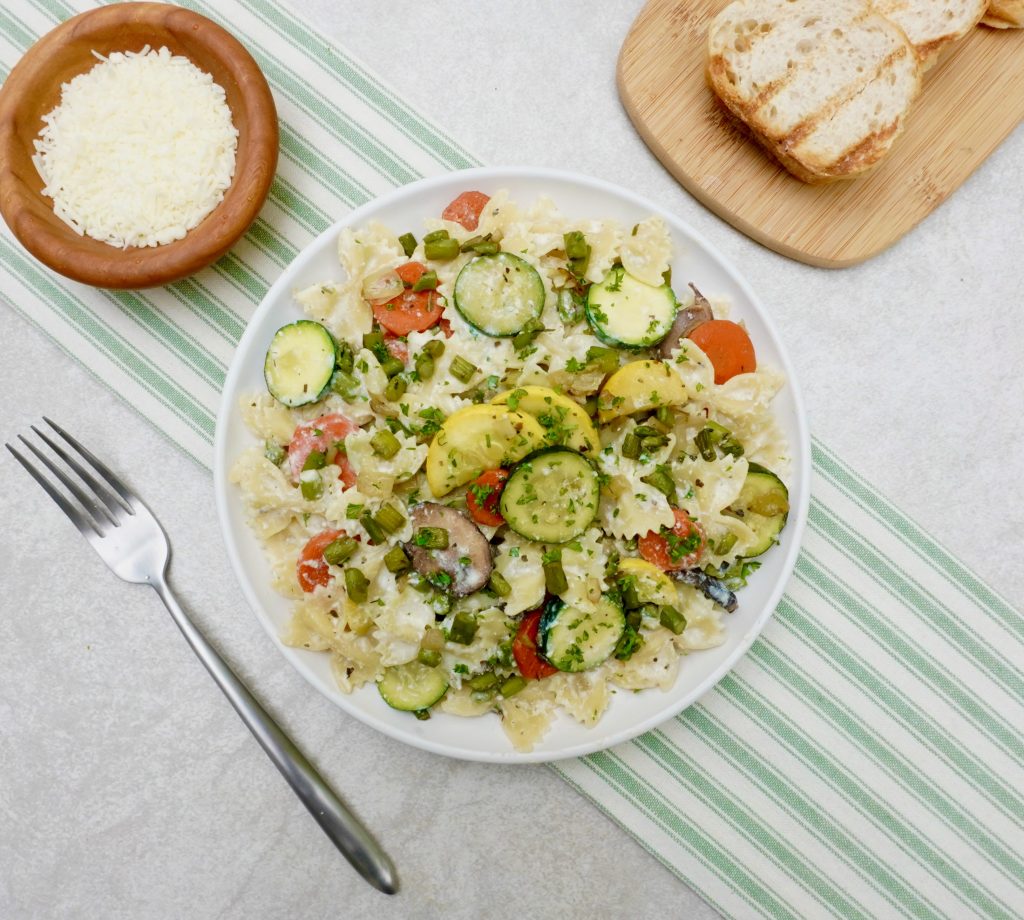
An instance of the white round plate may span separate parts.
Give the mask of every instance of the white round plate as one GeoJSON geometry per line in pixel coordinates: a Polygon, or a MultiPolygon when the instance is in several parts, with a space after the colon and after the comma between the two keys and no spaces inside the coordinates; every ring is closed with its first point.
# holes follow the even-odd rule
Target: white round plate
{"type": "Polygon", "coordinates": [[[794,565],[807,516],[811,462],[809,438],[802,401],[792,367],[765,308],[741,276],[705,238],[655,204],[609,183],[569,173],[536,169],[482,168],[444,175],[403,187],[348,214],[300,253],[273,286],[246,328],[227,376],[216,430],[214,475],[218,511],[229,556],[246,599],[288,663],[343,710],[393,738],[436,753],[469,760],[500,762],[543,762],[584,755],[623,742],[671,718],[711,689],[749,648],[774,610],[794,565]],[[246,513],[236,488],[228,483],[228,473],[239,452],[254,442],[237,411],[241,395],[265,390],[262,371],[266,347],[278,327],[301,317],[301,308],[292,300],[292,291],[326,280],[341,280],[342,273],[335,250],[340,229],[377,220],[399,232],[421,233],[425,217],[438,216],[449,201],[470,188],[490,194],[504,188],[522,205],[547,194],[564,213],[574,216],[617,219],[627,226],[655,213],[671,228],[674,244],[673,276],[678,287],[691,280],[711,299],[724,298],[733,304],[732,317],[744,320],[757,350],[759,363],[781,369],[788,382],[773,404],[792,450],[793,464],[790,491],[792,508],[781,546],[772,549],[741,595],[739,609],[728,617],[725,644],[684,658],[675,685],[668,691],[619,692],[597,725],[588,729],[561,713],[543,740],[529,754],[515,751],[494,714],[470,719],[437,713],[425,722],[387,707],[372,684],[346,695],[335,686],[327,654],[287,647],[278,639],[289,617],[289,602],[272,591],[260,545],[246,524],[246,513]]]}

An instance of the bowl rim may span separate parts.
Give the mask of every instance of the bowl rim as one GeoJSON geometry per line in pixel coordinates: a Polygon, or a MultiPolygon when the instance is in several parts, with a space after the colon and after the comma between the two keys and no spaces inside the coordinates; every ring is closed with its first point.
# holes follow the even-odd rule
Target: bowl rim
{"type": "Polygon", "coordinates": [[[789,355],[768,310],[731,261],[701,233],[657,203],[606,180],[564,170],[526,167],[478,167],[429,177],[401,187],[364,203],[327,228],[305,247],[275,281],[247,324],[226,376],[215,429],[213,477],[218,518],[231,566],[247,603],[282,656],[315,689],[349,715],[389,737],[431,753],[462,760],[505,764],[553,762],[583,756],[626,742],[662,724],[699,700],[735,667],[770,620],[791,577],[802,543],[809,511],[812,458],[809,428],[804,399],[789,355]],[[311,668],[282,642],[268,614],[263,609],[243,565],[230,520],[229,447],[229,417],[238,411],[234,401],[225,395],[234,392],[242,373],[243,357],[252,349],[258,323],[293,285],[293,277],[326,241],[334,240],[343,228],[360,224],[375,211],[453,182],[455,176],[467,183],[477,180],[494,184],[519,178],[572,183],[617,197],[649,214],[657,215],[702,246],[737,285],[771,335],[792,398],[797,436],[791,444],[791,454],[800,462],[800,474],[791,488],[790,534],[778,578],[757,617],[733,649],[712,672],[684,696],[626,729],[557,751],[486,751],[458,748],[409,733],[350,704],[346,694],[327,691],[311,668]]]}
{"type": "MultiPolygon", "coordinates": [[[[186,8],[167,3],[129,2],[103,6],[75,15],[43,35],[21,57],[0,89],[0,213],[16,238],[38,261],[67,278],[93,286],[116,289],[142,289],[162,286],[195,273],[227,253],[254,221],[268,196],[276,171],[279,149],[279,128],[275,100],[265,77],[246,47],[223,27],[207,17],[186,8]],[[93,240],[104,248],[86,257],[67,255],[67,242],[81,237],[59,218],[43,219],[22,205],[28,199],[41,199],[12,166],[12,151],[23,149],[16,128],[23,108],[56,59],[53,52],[67,40],[108,33],[125,26],[126,22],[184,33],[218,59],[233,76],[241,106],[252,118],[245,146],[237,149],[235,173],[222,201],[182,239],[161,246],[119,248],[93,240]],[[231,208],[231,220],[223,220],[225,205],[231,208]]],[[[159,37],[154,37],[153,48],[163,44],[159,37]]]]}

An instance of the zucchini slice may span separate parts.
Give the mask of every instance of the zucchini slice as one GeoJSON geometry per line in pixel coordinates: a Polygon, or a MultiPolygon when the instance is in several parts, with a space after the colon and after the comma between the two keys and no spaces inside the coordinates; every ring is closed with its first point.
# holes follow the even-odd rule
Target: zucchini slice
{"type": "Polygon", "coordinates": [[[546,295],[543,282],[535,269],[527,262],[511,253],[501,252],[495,254],[479,256],[468,262],[459,273],[454,286],[454,301],[456,308],[466,321],[482,333],[495,337],[512,336],[521,331],[528,322],[539,318],[543,310],[546,295]]]}
{"type": "Polygon", "coordinates": [[[755,545],[745,555],[749,558],[761,555],[778,542],[778,536],[786,524],[789,510],[788,489],[773,472],[751,461],[740,495],[726,511],[743,520],[757,537],[755,545]]]}
{"type": "Polygon", "coordinates": [[[619,602],[606,594],[601,597],[593,611],[583,611],[556,598],[549,602],[541,619],[539,631],[541,649],[545,657],[555,667],[562,671],[576,672],[589,670],[600,665],[613,653],[625,629],[625,618],[619,602]]]}
{"type": "Polygon", "coordinates": [[[448,688],[448,681],[442,668],[430,667],[414,660],[401,665],[386,668],[378,684],[378,689],[385,702],[394,709],[413,712],[427,709],[443,697],[448,688]]]}
{"type": "Polygon", "coordinates": [[[501,513],[512,530],[529,540],[547,543],[565,543],[582,534],[597,516],[599,497],[599,477],[587,459],[571,449],[557,447],[540,450],[527,457],[514,468],[503,490],[500,502],[501,513]]]}
{"type": "Polygon", "coordinates": [[[272,396],[286,406],[296,407],[316,402],[325,394],[335,369],[338,346],[329,331],[321,324],[308,320],[301,320],[282,327],[274,334],[265,357],[264,374],[267,387],[272,396]]]}
{"type": "Polygon", "coordinates": [[[668,284],[655,287],[641,281],[628,273],[620,265],[611,269],[600,284],[590,286],[586,306],[586,316],[597,338],[610,345],[632,349],[642,349],[652,347],[664,339],[673,326],[678,307],[673,291],[668,284]]]}

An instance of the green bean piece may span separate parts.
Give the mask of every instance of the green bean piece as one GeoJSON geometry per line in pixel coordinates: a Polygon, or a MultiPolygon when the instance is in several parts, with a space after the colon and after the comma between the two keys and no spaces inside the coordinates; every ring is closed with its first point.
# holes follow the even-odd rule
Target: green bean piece
{"type": "Polygon", "coordinates": [[[657,429],[649,425],[644,424],[635,426],[634,432],[639,438],[652,437],[656,437],[660,434],[657,429]]]}
{"type": "Polygon", "coordinates": [[[449,545],[449,536],[448,532],[445,528],[435,527],[421,527],[416,530],[413,538],[413,542],[416,546],[428,549],[434,549],[441,550],[446,549],[449,545]]]}
{"type": "Polygon", "coordinates": [[[719,555],[725,555],[731,551],[737,542],[737,538],[735,534],[730,532],[721,538],[717,543],[715,547],[715,552],[719,555]]]}
{"type": "Polygon", "coordinates": [[[459,354],[452,361],[450,367],[451,374],[462,383],[468,383],[473,376],[477,373],[478,368],[459,354]]]}
{"type": "Polygon", "coordinates": [[[586,399],[583,404],[583,408],[584,410],[590,418],[595,418],[598,413],[598,398],[595,396],[591,396],[586,399]]]}
{"type": "Polygon", "coordinates": [[[408,381],[406,377],[402,375],[396,375],[390,379],[385,389],[384,394],[385,398],[390,401],[396,401],[404,395],[408,387],[408,381]]]}
{"type": "Polygon", "coordinates": [[[380,349],[384,348],[384,338],[383,333],[374,331],[363,335],[362,342],[364,348],[372,352],[376,352],[380,349]]]}
{"type": "Polygon", "coordinates": [[[354,538],[343,536],[337,538],[325,547],[323,551],[323,557],[326,562],[331,565],[341,565],[354,555],[360,545],[354,538]]]}
{"type": "Polygon", "coordinates": [[[344,579],[346,591],[351,601],[355,603],[366,603],[368,596],[369,581],[360,570],[353,568],[348,568],[344,570],[344,579]]]}
{"type": "Polygon", "coordinates": [[[422,664],[429,667],[436,667],[441,663],[442,657],[439,651],[421,648],[417,656],[417,660],[422,664]]]}
{"type": "Polygon", "coordinates": [[[642,623],[643,616],[642,611],[637,609],[627,611],[625,618],[627,626],[635,630],[639,629],[642,623]]]}
{"type": "Polygon", "coordinates": [[[501,685],[500,690],[501,695],[506,698],[511,697],[525,688],[527,683],[525,679],[518,675],[514,675],[509,678],[501,685]]]}
{"type": "Polygon", "coordinates": [[[439,282],[435,271],[431,270],[423,274],[412,286],[412,290],[415,292],[434,290],[437,288],[439,282]]]}
{"type": "Polygon", "coordinates": [[[363,527],[374,544],[379,544],[384,542],[386,538],[385,532],[372,516],[369,512],[365,512],[359,517],[359,522],[363,527]]]}
{"type": "Polygon", "coordinates": [[[643,637],[639,635],[636,629],[627,625],[613,652],[614,657],[619,660],[629,660],[636,651],[643,645],[644,641],[643,637]]]}
{"type": "Polygon", "coordinates": [[[564,234],[564,246],[567,258],[571,260],[585,258],[589,252],[589,248],[584,235],[581,231],[572,231],[564,234]]]}
{"type": "Polygon", "coordinates": [[[406,257],[411,257],[416,248],[417,244],[416,237],[410,232],[408,232],[399,236],[398,241],[402,247],[406,257]]]}
{"type": "Polygon", "coordinates": [[[644,603],[638,610],[641,616],[641,621],[645,618],[652,619],[655,621],[660,621],[661,610],[657,605],[649,603],[644,603]]]}
{"type": "Polygon", "coordinates": [[[461,645],[467,645],[471,643],[477,631],[478,625],[475,615],[464,611],[459,611],[454,616],[449,631],[448,639],[461,645]]]}
{"type": "Polygon", "coordinates": [[[283,463],[287,456],[287,451],[283,446],[268,439],[265,443],[264,457],[274,464],[275,466],[279,466],[283,463]]]}
{"type": "Polygon", "coordinates": [[[498,682],[497,676],[492,672],[487,672],[473,677],[467,682],[470,689],[480,691],[489,690],[495,687],[498,682]]]}
{"type": "Polygon", "coordinates": [[[403,549],[400,545],[394,545],[384,557],[384,563],[389,572],[396,574],[406,571],[410,568],[410,562],[403,549]]]}
{"type": "Polygon", "coordinates": [[[588,363],[593,365],[604,373],[609,374],[617,370],[619,366],[619,361],[617,352],[612,348],[594,346],[588,349],[586,357],[588,363]]]}
{"type": "Polygon", "coordinates": [[[646,476],[641,478],[641,481],[651,486],[664,494],[670,501],[674,501],[676,493],[674,481],[667,470],[660,466],[646,476]]]}
{"type": "Polygon", "coordinates": [[[507,597],[511,592],[511,587],[508,581],[497,570],[492,570],[489,583],[490,588],[498,597],[507,597]]]}
{"type": "Polygon", "coordinates": [[[436,627],[428,627],[425,631],[423,638],[421,641],[421,647],[425,649],[439,651],[443,650],[445,645],[445,639],[443,631],[436,627]]]}
{"type": "Polygon", "coordinates": [[[620,588],[624,607],[628,610],[632,610],[642,606],[637,589],[637,580],[636,576],[631,575],[624,578],[620,581],[620,588]]]}
{"type": "Polygon", "coordinates": [[[358,520],[364,511],[364,506],[359,504],[351,503],[346,506],[346,518],[352,520],[358,520]]]}
{"type": "Polygon", "coordinates": [[[659,423],[667,428],[671,428],[674,423],[674,415],[672,409],[667,406],[661,406],[656,409],[655,416],[659,423]]]}
{"type": "Polygon", "coordinates": [[[670,606],[661,606],[659,614],[659,619],[661,624],[671,630],[674,634],[679,635],[684,631],[686,624],[685,616],[681,612],[670,606]]]}
{"type": "Polygon", "coordinates": [[[534,318],[527,321],[519,332],[512,339],[513,346],[517,351],[521,351],[529,347],[540,332],[544,331],[543,323],[540,319],[534,318]]]}
{"type": "Polygon", "coordinates": [[[437,261],[449,261],[455,258],[459,255],[460,248],[457,240],[449,239],[440,239],[424,243],[424,255],[428,260],[437,261]]]}
{"type": "Polygon", "coordinates": [[[642,450],[647,453],[651,453],[665,446],[666,440],[660,436],[649,436],[642,439],[641,444],[642,450]]]}
{"type": "Polygon", "coordinates": [[[336,361],[336,366],[338,370],[351,373],[354,366],[354,356],[350,346],[347,342],[341,341],[338,346],[336,361]]]}
{"type": "Polygon", "coordinates": [[[381,507],[373,519],[388,533],[394,533],[403,527],[405,523],[405,518],[399,510],[392,504],[388,504],[381,507]]]}
{"type": "Polygon", "coordinates": [[[415,370],[420,380],[429,380],[433,375],[435,367],[434,362],[430,355],[424,352],[416,356],[415,361],[415,370]]]}
{"type": "Polygon", "coordinates": [[[434,231],[433,231],[426,234],[423,239],[424,245],[428,243],[449,239],[449,232],[445,229],[439,229],[434,231]]]}
{"type": "Polygon", "coordinates": [[[423,345],[423,350],[431,359],[436,359],[442,356],[445,351],[445,344],[443,340],[436,338],[430,340],[423,345]]]}
{"type": "Polygon", "coordinates": [[[488,240],[481,241],[473,246],[473,251],[479,255],[490,255],[497,254],[500,250],[500,245],[496,241],[488,240]]]}
{"type": "Polygon", "coordinates": [[[385,459],[390,459],[400,450],[401,444],[394,434],[381,428],[372,437],[370,443],[375,454],[385,459]]]}
{"type": "Polygon", "coordinates": [[[624,458],[636,460],[639,457],[641,444],[640,440],[633,431],[626,434],[623,441],[621,451],[624,458]]]}
{"type": "Polygon", "coordinates": [[[322,497],[324,490],[323,483],[318,472],[311,470],[308,478],[304,476],[300,480],[300,490],[303,498],[308,501],[314,501],[322,497]]]}
{"type": "Polygon", "coordinates": [[[352,398],[353,392],[359,387],[359,381],[352,373],[338,369],[333,375],[330,384],[332,391],[346,399],[352,398]]]}
{"type": "Polygon", "coordinates": [[[479,244],[484,242],[485,238],[481,235],[477,235],[466,240],[462,243],[460,248],[462,252],[474,251],[474,247],[479,244]]]}
{"type": "Polygon", "coordinates": [[[392,356],[390,356],[381,363],[381,368],[389,379],[394,377],[402,372],[405,366],[401,360],[392,356]]]}
{"type": "Polygon", "coordinates": [[[568,582],[560,561],[552,561],[544,564],[543,567],[546,588],[549,593],[556,595],[560,595],[568,590],[568,582]]]}
{"type": "Polygon", "coordinates": [[[706,461],[713,461],[718,457],[712,442],[711,432],[709,428],[704,428],[694,437],[694,442],[702,458],[706,461]]]}
{"type": "Polygon", "coordinates": [[[413,714],[417,720],[424,721],[428,721],[431,717],[429,709],[415,710],[413,714]]]}

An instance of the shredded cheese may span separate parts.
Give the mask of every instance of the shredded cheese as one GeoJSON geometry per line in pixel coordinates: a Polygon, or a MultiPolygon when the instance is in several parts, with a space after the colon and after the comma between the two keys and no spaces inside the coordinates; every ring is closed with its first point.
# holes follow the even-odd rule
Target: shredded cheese
{"type": "Polygon", "coordinates": [[[43,193],[53,199],[55,214],[77,231],[118,248],[156,246],[181,239],[221,202],[234,174],[238,132],[233,123],[223,88],[185,57],[172,54],[166,47],[153,51],[147,45],[139,52],[115,52],[105,58],[94,52],[100,63],[62,86],[60,104],[43,118],[44,126],[35,142],[34,162],[45,184],[43,193]]]}

